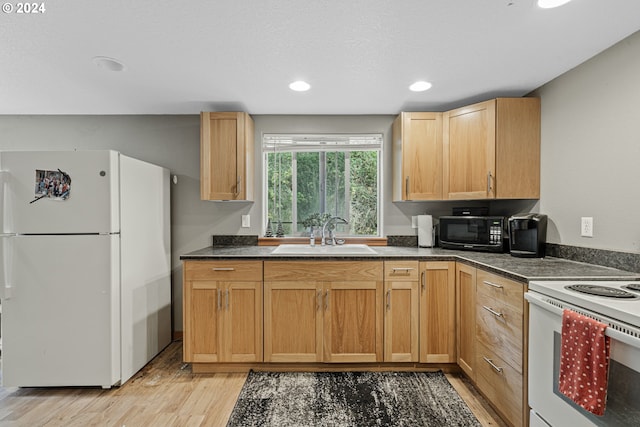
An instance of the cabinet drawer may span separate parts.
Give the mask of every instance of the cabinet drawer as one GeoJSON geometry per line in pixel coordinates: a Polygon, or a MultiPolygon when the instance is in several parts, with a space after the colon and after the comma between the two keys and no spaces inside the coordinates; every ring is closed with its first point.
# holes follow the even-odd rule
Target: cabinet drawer
{"type": "Polygon", "coordinates": [[[478,294],[486,295],[491,299],[505,303],[515,308],[522,314],[524,302],[524,292],[525,284],[513,281],[497,275],[478,269],[477,272],[477,290],[478,294]]]}
{"type": "Polygon", "coordinates": [[[477,386],[512,425],[519,426],[523,425],[522,415],[523,403],[523,376],[487,347],[479,342],[477,346],[476,371],[476,378],[477,386]]]}
{"type": "Polygon", "coordinates": [[[383,261],[270,261],[265,261],[264,266],[264,281],[372,281],[383,281],[383,261]]]}
{"type": "Polygon", "coordinates": [[[503,359],[519,372],[522,372],[522,357],[523,315],[513,307],[502,302],[492,299],[486,295],[478,293],[476,303],[476,333],[478,341],[490,348],[499,356],[503,359]]]}
{"type": "Polygon", "coordinates": [[[384,277],[385,281],[414,281],[418,280],[418,261],[384,261],[384,277]]]}
{"type": "Polygon", "coordinates": [[[262,261],[184,261],[184,267],[186,280],[205,280],[228,281],[262,281],[263,274],[262,261]]]}

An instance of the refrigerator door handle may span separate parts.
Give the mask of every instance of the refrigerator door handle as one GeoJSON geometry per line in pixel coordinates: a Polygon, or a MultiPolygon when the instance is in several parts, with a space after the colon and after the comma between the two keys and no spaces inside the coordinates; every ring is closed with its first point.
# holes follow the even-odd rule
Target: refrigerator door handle
{"type": "Polygon", "coordinates": [[[5,300],[11,299],[13,287],[12,282],[13,276],[12,272],[13,268],[13,245],[15,234],[0,234],[0,240],[1,244],[0,249],[2,252],[0,255],[0,264],[2,273],[0,277],[1,282],[0,283],[0,299],[5,300]]]}
{"type": "Polygon", "coordinates": [[[9,184],[9,171],[0,170],[0,234],[5,233],[7,225],[6,223],[8,219],[6,216],[8,215],[7,201],[6,200],[7,188],[9,184]]]}

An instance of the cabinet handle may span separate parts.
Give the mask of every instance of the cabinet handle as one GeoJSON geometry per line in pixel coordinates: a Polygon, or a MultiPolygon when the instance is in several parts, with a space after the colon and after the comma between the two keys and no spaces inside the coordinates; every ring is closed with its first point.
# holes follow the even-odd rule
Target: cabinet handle
{"type": "Polygon", "coordinates": [[[327,290],[325,296],[325,310],[329,310],[330,306],[330,292],[331,291],[327,290]]]}
{"type": "Polygon", "coordinates": [[[491,176],[491,171],[488,171],[487,176],[487,191],[488,195],[490,193],[492,188],[491,185],[491,180],[492,174],[491,176]]]}
{"type": "Polygon", "coordinates": [[[405,197],[408,201],[409,197],[409,176],[406,177],[405,188],[405,197]]]}
{"type": "Polygon", "coordinates": [[[501,285],[488,281],[483,281],[483,283],[489,286],[500,289],[505,288],[503,287],[505,286],[501,285]]]}
{"type": "Polygon", "coordinates": [[[211,269],[214,271],[235,271],[235,269],[231,267],[216,267],[211,269]]]}
{"type": "Polygon", "coordinates": [[[489,307],[485,306],[482,306],[483,308],[492,314],[497,317],[504,317],[503,313],[498,312],[494,310],[489,307]]]}
{"type": "Polygon", "coordinates": [[[320,311],[322,307],[322,290],[318,290],[317,293],[316,297],[317,303],[317,311],[320,311]]]}
{"type": "Polygon", "coordinates": [[[501,373],[503,372],[503,368],[495,365],[492,360],[484,356],[483,357],[483,358],[496,372],[501,373]]]}
{"type": "Polygon", "coordinates": [[[426,289],[426,271],[422,271],[421,274],[421,283],[422,291],[425,291],[426,289]]]}
{"type": "Polygon", "coordinates": [[[233,194],[236,195],[236,196],[240,194],[241,190],[241,183],[242,181],[241,176],[239,176],[237,177],[236,192],[233,194]]]}
{"type": "Polygon", "coordinates": [[[405,267],[395,267],[393,268],[392,269],[392,274],[399,273],[409,274],[410,271],[414,269],[415,268],[405,267]]]}
{"type": "Polygon", "coordinates": [[[228,311],[229,307],[229,297],[230,291],[228,288],[226,291],[226,298],[225,296],[226,302],[226,308],[228,311]]]}
{"type": "Polygon", "coordinates": [[[391,306],[391,290],[387,290],[387,302],[386,306],[387,310],[390,310],[391,306]]]}
{"type": "Polygon", "coordinates": [[[221,309],[221,289],[218,288],[217,291],[217,307],[220,312],[221,309]]]}

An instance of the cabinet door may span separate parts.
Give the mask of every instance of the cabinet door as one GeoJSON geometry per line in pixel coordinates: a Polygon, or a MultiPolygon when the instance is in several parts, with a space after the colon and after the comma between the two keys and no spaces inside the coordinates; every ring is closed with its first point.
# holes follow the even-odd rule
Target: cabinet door
{"type": "Polygon", "coordinates": [[[192,281],[184,288],[189,290],[185,296],[185,303],[189,305],[189,314],[185,319],[187,323],[184,328],[188,333],[184,340],[184,361],[189,362],[220,362],[219,312],[222,307],[222,290],[218,281],[192,281]]]}
{"type": "Polygon", "coordinates": [[[224,299],[224,318],[222,339],[222,347],[224,351],[223,361],[230,362],[262,362],[263,358],[262,307],[262,282],[230,282],[225,284],[224,299]]]}
{"type": "Polygon", "coordinates": [[[419,273],[419,263],[415,261],[384,261],[384,360],[391,362],[418,362],[419,331],[419,285],[418,281],[419,273]]]}
{"type": "Polygon", "coordinates": [[[419,294],[419,286],[418,281],[385,281],[385,292],[384,297],[385,313],[384,336],[384,362],[418,362],[419,294]]]}
{"type": "Polygon", "coordinates": [[[540,98],[525,97],[527,98],[497,98],[496,103],[496,182],[495,186],[496,198],[505,199],[536,199],[540,197],[540,147],[541,121],[540,98]]]}
{"type": "Polygon", "coordinates": [[[456,273],[455,262],[447,262],[433,261],[435,262],[420,262],[420,363],[456,363],[456,320],[455,279],[456,273]]]}
{"type": "Polygon", "coordinates": [[[475,354],[476,334],[475,321],[476,269],[460,263],[456,263],[456,297],[457,303],[456,308],[458,321],[457,328],[458,352],[458,364],[472,380],[475,380],[475,354]]]}
{"type": "Polygon", "coordinates": [[[478,199],[495,198],[495,135],[496,100],[490,100],[444,113],[444,199],[478,199]]]}
{"type": "Polygon", "coordinates": [[[324,324],[323,337],[325,362],[381,362],[383,357],[383,308],[382,303],[383,281],[350,281],[348,282],[326,282],[324,286],[324,324]]]}
{"type": "Polygon", "coordinates": [[[442,113],[420,112],[412,113],[402,113],[396,120],[393,127],[394,149],[394,201],[411,200],[442,200],[443,171],[442,156],[442,113]]]}
{"type": "Polygon", "coordinates": [[[323,296],[323,290],[317,282],[293,281],[270,281],[264,283],[264,362],[322,362],[323,296]]]}
{"type": "Polygon", "coordinates": [[[253,127],[251,119],[246,113],[236,112],[228,112],[214,113],[202,112],[201,117],[201,200],[252,200],[252,176],[253,168],[253,127]]]}

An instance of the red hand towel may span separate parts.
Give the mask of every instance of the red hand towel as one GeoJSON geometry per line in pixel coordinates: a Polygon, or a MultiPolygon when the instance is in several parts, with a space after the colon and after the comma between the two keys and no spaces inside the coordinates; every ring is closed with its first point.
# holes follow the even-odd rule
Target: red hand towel
{"type": "Polygon", "coordinates": [[[606,325],[593,319],[579,314],[573,311],[565,309],[563,313],[562,324],[562,340],[559,381],[559,391],[568,397],[584,409],[600,417],[604,414],[606,401],[608,376],[610,345],[610,339],[605,334],[606,325]]]}

